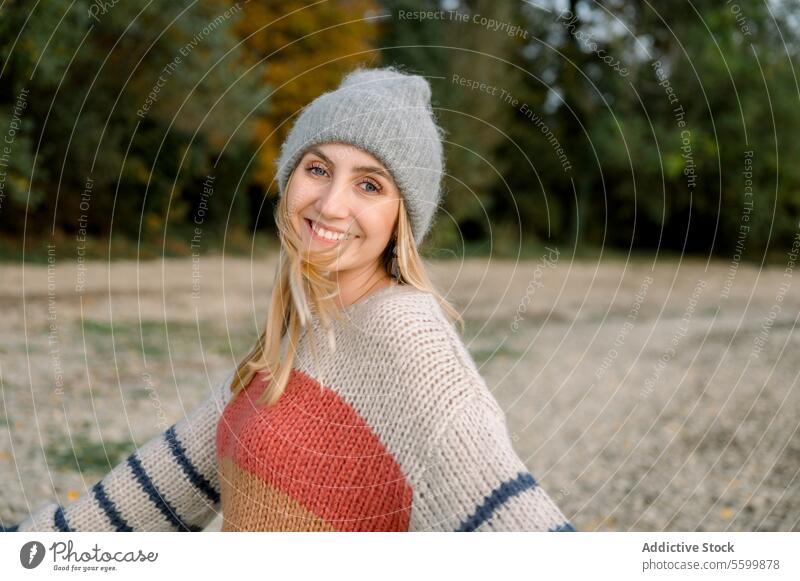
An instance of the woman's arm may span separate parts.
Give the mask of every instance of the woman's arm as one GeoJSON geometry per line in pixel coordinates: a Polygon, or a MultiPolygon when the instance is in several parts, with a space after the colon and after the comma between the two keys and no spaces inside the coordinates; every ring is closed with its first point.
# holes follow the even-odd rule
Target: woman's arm
{"type": "Polygon", "coordinates": [[[417,526],[428,530],[473,531],[575,531],[573,526],[540,485],[513,449],[502,411],[487,388],[486,394],[479,392],[468,399],[455,414],[436,441],[423,468],[423,473],[415,491],[415,507],[417,526]]]}
{"type": "Polygon", "coordinates": [[[42,505],[16,527],[7,530],[30,531],[202,531],[220,510],[220,499],[216,455],[216,428],[223,409],[230,397],[229,386],[234,374],[232,370],[223,381],[215,386],[212,394],[186,417],[140,447],[92,487],[89,492],[65,506],[52,502],[42,505]]]}
{"type": "Polygon", "coordinates": [[[413,314],[408,325],[410,329],[397,344],[398,357],[409,363],[414,372],[403,376],[415,379],[405,382],[417,386],[409,391],[418,393],[419,408],[432,410],[428,428],[433,437],[419,462],[419,471],[415,478],[411,530],[478,531],[575,531],[574,527],[540,485],[514,450],[503,411],[483,379],[468,350],[431,296],[426,309],[423,305],[413,314]]]}

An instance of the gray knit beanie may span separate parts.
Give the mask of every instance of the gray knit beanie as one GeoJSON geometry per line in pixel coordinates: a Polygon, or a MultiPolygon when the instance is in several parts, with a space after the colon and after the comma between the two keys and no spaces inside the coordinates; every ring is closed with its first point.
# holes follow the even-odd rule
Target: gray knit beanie
{"type": "Polygon", "coordinates": [[[430,102],[431,91],[427,80],[421,76],[403,73],[391,67],[372,69],[358,69],[347,75],[336,90],[322,94],[302,111],[283,144],[277,164],[277,177],[281,197],[286,189],[289,177],[308,148],[321,143],[341,142],[353,145],[373,155],[389,170],[403,197],[407,208],[416,245],[420,245],[429,230],[441,197],[441,181],[443,170],[443,130],[436,124],[430,102]]]}

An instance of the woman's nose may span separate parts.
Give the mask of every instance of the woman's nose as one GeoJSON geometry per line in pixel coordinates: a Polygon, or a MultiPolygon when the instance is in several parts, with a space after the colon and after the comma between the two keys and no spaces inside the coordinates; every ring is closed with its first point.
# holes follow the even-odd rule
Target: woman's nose
{"type": "Polygon", "coordinates": [[[328,187],[320,195],[315,205],[320,217],[324,221],[329,221],[332,219],[343,219],[349,217],[349,185],[343,180],[331,180],[328,187]]]}

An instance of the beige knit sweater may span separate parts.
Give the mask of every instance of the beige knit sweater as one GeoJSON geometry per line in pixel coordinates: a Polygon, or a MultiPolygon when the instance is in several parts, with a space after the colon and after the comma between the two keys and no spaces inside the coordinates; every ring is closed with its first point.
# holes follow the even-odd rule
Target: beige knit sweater
{"type": "Polygon", "coordinates": [[[261,373],[233,399],[229,390],[233,370],[195,410],[164,433],[147,442],[93,486],[90,492],[65,506],[48,502],[15,528],[24,531],[200,531],[222,510],[225,530],[571,531],[575,530],[514,451],[503,413],[456,331],[433,296],[410,286],[391,284],[343,310],[343,320],[333,322],[334,351],[316,318],[301,336],[289,384],[278,403],[269,409],[254,402],[269,382],[261,373]]]}

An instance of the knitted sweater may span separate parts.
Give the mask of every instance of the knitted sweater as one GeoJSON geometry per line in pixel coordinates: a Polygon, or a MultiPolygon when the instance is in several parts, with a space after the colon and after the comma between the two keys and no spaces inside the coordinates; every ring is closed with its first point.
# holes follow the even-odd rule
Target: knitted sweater
{"type": "Polygon", "coordinates": [[[575,530],[513,450],[504,415],[455,330],[432,295],[409,286],[392,284],[345,308],[342,321],[333,321],[336,350],[332,350],[316,317],[299,337],[296,359],[284,394],[272,408],[257,404],[257,398],[267,386],[267,378],[260,373],[233,399],[229,388],[233,371],[213,389],[212,394],[186,417],[139,448],[79,498],[64,506],[48,502],[15,528],[21,531],[201,531],[222,508],[224,531],[571,531],[575,530]]]}

